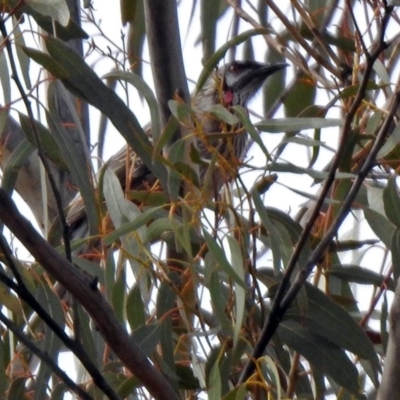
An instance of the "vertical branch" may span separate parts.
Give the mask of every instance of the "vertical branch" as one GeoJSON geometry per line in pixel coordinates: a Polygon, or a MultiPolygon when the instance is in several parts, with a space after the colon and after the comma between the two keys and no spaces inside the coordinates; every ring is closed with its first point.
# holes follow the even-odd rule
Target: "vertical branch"
{"type": "MultiPolygon", "coordinates": [[[[177,12],[177,5],[175,0],[145,0],[145,8],[146,28],[154,82],[162,122],[164,126],[172,115],[167,102],[178,95],[186,104],[190,104],[190,99],[184,67],[177,12]]],[[[185,159],[182,161],[190,165],[189,151],[191,142],[187,138],[188,133],[181,127],[172,137],[170,141],[165,147],[164,152],[168,158],[169,147],[181,138],[185,140],[185,159]]],[[[177,268],[182,268],[182,262],[185,258],[183,254],[178,254],[172,246],[168,246],[167,254],[168,261],[177,260],[177,268]]],[[[185,196],[187,190],[184,190],[183,197],[185,196]]]]}
{"type": "Polygon", "coordinates": [[[179,30],[176,1],[172,0],[145,0],[145,7],[146,28],[154,82],[163,124],[166,124],[171,114],[168,105],[168,101],[174,98],[177,92],[184,101],[188,104],[190,98],[185,74],[179,30]]]}

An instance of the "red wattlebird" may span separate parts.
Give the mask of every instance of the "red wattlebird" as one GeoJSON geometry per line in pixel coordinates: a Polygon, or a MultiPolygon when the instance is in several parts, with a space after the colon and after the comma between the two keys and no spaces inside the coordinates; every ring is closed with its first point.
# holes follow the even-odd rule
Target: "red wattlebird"
{"type": "MultiPolygon", "coordinates": [[[[219,120],[209,112],[212,107],[219,104],[228,109],[234,106],[241,106],[246,108],[249,101],[257,92],[268,77],[287,66],[287,63],[267,64],[250,61],[235,61],[226,64],[211,73],[204,85],[193,97],[191,106],[196,116],[195,131],[195,144],[202,161],[199,168],[200,187],[212,195],[217,194],[225,183],[229,183],[236,175],[240,164],[243,160],[247,146],[248,134],[239,126],[229,126],[219,120]],[[206,163],[216,156],[217,161],[211,174],[207,174],[209,164],[206,163]],[[209,176],[206,187],[204,179],[209,176]]],[[[132,164],[130,188],[139,190],[152,187],[156,180],[150,169],[131,151],[130,155],[132,164]]],[[[84,238],[88,233],[83,201],[78,197],[72,203],[66,220],[71,225],[71,238],[84,238]]],[[[127,169],[126,165],[127,155],[125,147],[110,159],[108,166],[115,172],[123,186],[125,186],[127,169]]],[[[152,129],[147,129],[150,137],[152,129]]]]}

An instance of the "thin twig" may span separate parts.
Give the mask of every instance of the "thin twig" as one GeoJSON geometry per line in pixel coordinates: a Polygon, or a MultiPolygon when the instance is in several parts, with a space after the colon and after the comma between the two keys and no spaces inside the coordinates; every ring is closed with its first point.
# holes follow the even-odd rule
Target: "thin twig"
{"type": "Polygon", "coordinates": [[[389,128],[399,100],[396,95],[389,113],[377,137],[375,144],[351,188],[335,220],[323,239],[316,248],[310,257],[308,262],[304,269],[299,272],[293,284],[290,286],[290,280],[304,246],[320,213],[321,208],[335,179],[335,174],[338,167],[347,142],[348,131],[350,132],[353,119],[364,98],[370,76],[372,72],[374,63],[381,53],[387,47],[383,39],[392,7],[386,7],[382,23],[382,29],[375,50],[373,54],[366,54],[367,62],[363,78],[360,84],[358,92],[348,113],[342,130],[341,141],[321,193],[316,203],[311,216],[302,233],[290,259],[283,278],[276,293],[269,316],[265,324],[251,356],[242,372],[239,383],[243,383],[253,373],[255,366],[255,362],[263,353],[269,341],[275,332],[283,316],[314,267],[328,246],[349,211],[353,200],[370,169],[389,128]]]}
{"type": "Polygon", "coordinates": [[[0,234],[0,247],[9,267],[13,273],[16,280],[17,284],[11,279],[4,274],[0,272],[0,281],[12,290],[35,311],[38,315],[66,346],[79,360],[86,369],[92,378],[95,385],[107,395],[111,400],[120,400],[120,398],[107,382],[104,378],[102,374],[97,368],[83,347],[81,343],[76,340],[71,339],[65,332],[48,313],[30,292],[23,281],[21,276],[14,262],[11,251],[6,242],[3,235],[0,234]]]}
{"type": "Polygon", "coordinates": [[[22,343],[34,354],[50,367],[53,372],[65,383],[68,388],[81,398],[87,400],[93,400],[93,398],[70,378],[68,376],[53,360],[48,353],[42,350],[33,343],[20,329],[16,324],[9,319],[0,311],[0,320],[18,339],[22,343]]]}
{"type": "Polygon", "coordinates": [[[78,269],[64,258],[50,245],[41,237],[32,225],[19,211],[15,204],[6,192],[0,188],[0,219],[21,242],[38,262],[78,300],[89,314],[98,330],[113,351],[127,367],[144,385],[153,397],[159,400],[171,400],[178,399],[170,384],[160,371],[153,366],[137,344],[128,334],[125,328],[121,324],[110,305],[106,301],[93,282],[78,269]]]}
{"type": "Polygon", "coordinates": [[[9,58],[12,74],[11,76],[17,87],[26,108],[31,124],[32,131],[34,136],[36,147],[41,161],[47,173],[47,176],[55,199],[58,212],[63,229],[63,235],[65,251],[65,254],[68,261],[72,261],[69,228],[69,227],[66,221],[61,197],[55,180],[51,172],[49,162],[43,151],[38,132],[34,122],[34,118],[30,102],[26,94],[19,78],[18,71],[16,67],[15,61],[11,44],[3,18],[0,18],[0,31],[3,36],[5,45],[9,58]]]}

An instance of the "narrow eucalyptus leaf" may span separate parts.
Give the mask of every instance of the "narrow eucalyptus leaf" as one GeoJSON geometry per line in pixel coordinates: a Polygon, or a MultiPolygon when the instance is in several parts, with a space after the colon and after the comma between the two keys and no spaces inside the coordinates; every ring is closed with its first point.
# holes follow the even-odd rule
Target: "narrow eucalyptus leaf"
{"type": "MultiPolygon", "coordinates": [[[[49,111],[46,111],[47,120],[51,133],[59,148],[63,150],[63,158],[68,167],[75,182],[79,189],[85,204],[86,214],[88,218],[90,227],[92,233],[96,233],[99,226],[95,192],[94,191],[92,178],[89,164],[88,155],[84,150],[85,146],[80,143],[75,142],[65,129],[58,115],[55,104],[49,100],[49,111]]],[[[49,86],[49,98],[54,99],[52,92],[56,87],[50,83],[49,86]]]]}
{"type": "Polygon", "coordinates": [[[299,323],[292,321],[283,321],[279,326],[278,333],[286,344],[302,355],[317,369],[333,378],[337,384],[341,385],[354,394],[358,394],[359,389],[358,378],[358,372],[355,366],[350,360],[343,349],[314,334],[308,329],[299,323]]]}
{"type": "MultiPolygon", "coordinates": [[[[366,268],[363,268],[357,265],[337,265],[329,268],[326,275],[331,275],[348,282],[353,282],[359,284],[368,285],[381,286],[384,281],[385,277],[382,275],[376,272],[366,268]]],[[[394,283],[393,279],[389,279],[389,280],[385,282],[389,290],[394,291],[394,283]]]]}
{"type": "Polygon", "coordinates": [[[238,118],[234,115],[225,107],[220,104],[217,104],[208,110],[209,113],[217,118],[217,119],[222,121],[232,126],[238,123],[238,118]]]}
{"type": "Polygon", "coordinates": [[[19,24],[15,24],[13,28],[14,30],[14,35],[16,47],[16,51],[23,78],[27,89],[30,90],[32,86],[30,78],[30,59],[22,49],[25,45],[24,37],[21,31],[19,24]]]}
{"type": "Polygon", "coordinates": [[[13,152],[7,161],[6,165],[4,166],[2,179],[1,182],[1,187],[5,190],[10,194],[14,188],[16,182],[19,169],[24,165],[35,150],[34,146],[26,140],[23,140],[13,152]]]}
{"type": "Polygon", "coordinates": [[[400,228],[400,198],[398,192],[398,188],[396,182],[396,177],[392,176],[388,181],[386,186],[383,192],[383,201],[384,205],[385,213],[388,219],[398,228],[400,228]]]}
{"type": "Polygon", "coordinates": [[[236,46],[242,43],[252,36],[260,35],[269,33],[267,29],[254,29],[242,33],[238,35],[231,39],[217,50],[206,62],[198,80],[196,88],[196,93],[203,87],[208,77],[211,73],[217,66],[221,59],[222,60],[226,53],[231,47],[236,46]]]}
{"type": "Polygon", "coordinates": [[[204,237],[207,245],[210,252],[212,252],[218,263],[218,266],[231,278],[245,290],[246,286],[242,278],[238,274],[232,267],[226,257],[224,250],[219,246],[211,235],[205,230],[203,230],[204,237]]]}
{"type": "Polygon", "coordinates": [[[107,78],[119,79],[129,83],[135,87],[140,94],[140,95],[144,97],[148,105],[150,113],[151,119],[151,128],[153,140],[156,141],[158,140],[161,134],[161,125],[160,118],[158,110],[158,104],[154,94],[150,87],[147,84],[140,76],[135,74],[131,72],[121,71],[114,71],[103,76],[103,78],[109,79],[107,78]]]}
{"type": "Polygon", "coordinates": [[[319,129],[333,127],[341,127],[345,121],[343,119],[325,118],[276,118],[261,121],[255,124],[255,127],[262,131],[271,132],[269,133],[294,132],[299,131],[307,129],[319,129]]]}
{"type": "Polygon", "coordinates": [[[126,309],[127,319],[131,329],[133,331],[146,323],[145,306],[143,302],[139,286],[135,284],[130,291],[127,298],[126,309]]]}
{"type": "Polygon", "coordinates": [[[392,257],[393,272],[394,282],[391,280],[391,278],[388,284],[389,289],[393,290],[394,292],[394,283],[395,282],[398,282],[398,280],[400,276],[400,231],[397,227],[393,233],[391,240],[391,244],[390,248],[392,257]],[[392,285],[389,284],[392,283],[392,285]]]}
{"type": "Polygon", "coordinates": [[[6,54],[4,50],[0,51],[0,80],[3,94],[4,102],[7,105],[11,103],[11,91],[10,72],[8,66],[7,60],[5,54],[6,54]]]}

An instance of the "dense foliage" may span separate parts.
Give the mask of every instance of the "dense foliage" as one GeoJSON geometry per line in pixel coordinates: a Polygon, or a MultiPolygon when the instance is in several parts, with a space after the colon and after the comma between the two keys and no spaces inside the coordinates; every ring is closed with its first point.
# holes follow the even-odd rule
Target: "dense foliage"
{"type": "Polygon", "coordinates": [[[116,39],[108,36],[96,12],[96,5],[68,1],[70,23],[64,1],[10,1],[2,1],[0,75],[4,104],[0,112],[2,184],[0,195],[0,219],[3,229],[0,238],[0,397],[11,399],[105,399],[270,399],[375,398],[382,381],[381,399],[399,399],[396,377],[396,331],[389,329],[389,310],[400,269],[400,201],[396,180],[400,152],[399,101],[399,16],[397,8],[384,1],[344,1],[202,0],[189,3],[170,0],[121,0],[121,26],[113,27],[116,39]],[[254,59],[267,62],[288,62],[291,67],[272,76],[248,112],[241,107],[214,113],[227,126],[240,123],[249,133],[251,148],[235,180],[211,200],[195,173],[202,161],[190,141],[201,129],[188,102],[187,75],[194,78],[191,66],[202,64],[194,91],[199,89],[213,70],[231,59],[254,59]],[[133,190],[116,176],[110,163],[103,162],[103,152],[112,135],[120,135],[158,179],[157,184],[133,190]],[[68,205],[78,191],[83,200],[89,229],[80,231],[78,223],[68,227],[68,205]],[[15,189],[26,202],[37,222],[34,226],[24,217],[23,205],[10,197],[15,189]],[[150,142],[141,124],[143,109],[148,113],[154,139],[150,142]],[[148,82],[151,68],[154,84],[148,82]]]}

